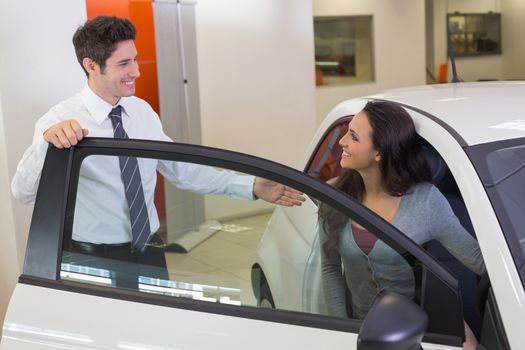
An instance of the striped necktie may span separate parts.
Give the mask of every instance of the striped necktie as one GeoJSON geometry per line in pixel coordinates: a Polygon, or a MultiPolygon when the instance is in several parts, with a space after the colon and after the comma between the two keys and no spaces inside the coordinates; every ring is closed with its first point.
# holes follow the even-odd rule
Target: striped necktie
{"type": "MultiPolygon", "coordinates": [[[[119,162],[121,173],[121,177],[124,185],[126,198],[129,206],[132,236],[132,246],[139,251],[144,252],[150,235],[150,227],[147,207],[145,201],[144,193],[142,185],[140,171],[138,165],[137,158],[124,156],[119,156],[119,162]]],[[[129,138],[122,125],[122,120],[121,116],[122,108],[120,105],[112,109],[109,115],[112,123],[115,138],[127,139],[129,138]]]]}

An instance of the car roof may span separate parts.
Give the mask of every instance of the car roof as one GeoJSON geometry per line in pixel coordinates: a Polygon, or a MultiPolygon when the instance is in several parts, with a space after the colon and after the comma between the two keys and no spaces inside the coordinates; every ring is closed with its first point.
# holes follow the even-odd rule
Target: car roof
{"type": "MultiPolygon", "coordinates": [[[[363,97],[367,99],[382,99],[397,102],[424,111],[439,119],[456,131],[465,141],[469,145],[473,145],[512,138],[525,137],[525,81],[500,81],[496,82],[488,82],[436,84],[389,90],[379,94],[363,97]]],[[[346,110],[351,110],[350,106],[355,99],[343,102],[337,107],[346,110]]]]}

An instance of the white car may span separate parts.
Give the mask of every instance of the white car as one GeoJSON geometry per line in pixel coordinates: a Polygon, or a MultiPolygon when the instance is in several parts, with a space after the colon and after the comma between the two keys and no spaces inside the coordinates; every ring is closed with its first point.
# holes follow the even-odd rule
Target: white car
{"type": "MultiPolygon", "coordinates": [[[[370,100],[388,100],[402,105],[412,117],[424,145],[425,155],[433,173],[433,181],[445,196],[463,225],[479,242],[488,272],[480,281],[436,242],[431,242],[425,246],[426,251],[448,268],[458,280],[461,292],[463,315],[486,349],[521,349],[525,340],[522,327],[525,317],[525,120],[523,115],[525,82],[492,82],[451,84],[399,89],[376,95],[344,101],[334,108],[323,121],[308,149],[301,165],[304,172],[326,182],[339,174],[341,149],[337,142],[346,133],[349,120],[370,100]]],[[[276,208],[258,248],[252,274],[253,287],[260,306],[320,314],[327,314],[321,281],[320,249],[317,228],[317,204],[311,199],[300,208],[276,208]]],[[[429,331],[438,334],[445,329],[447,324],[458,323],[445,301],[447,297],[426,287],[421,298],[426,298],[423,308],[430,318],[429,331]]],[[[374,215],[370,215],[361,222],[375,220],[374,215]]],[[[455,335],[461,336],[460,326],[455,335]]],[[[439,348],[434,344],[428,348],[439,348]]]]}
{"type": "MultiPolygon", "coordinates": [[[[421,342],[425,350],[461,349],[465,320],[472,324],[483,349],[520,349],[525,341],[522,324],[525,320],[525,221],[525,119],[522,115],[525,105],[525,82],[494,83],[435,85],[404,89],[341,103],[326,117],[308,150],[300,171],[252,156],[200,146],[140,140],[86,139],[69,150],[49,149],[42,174],[29,234],[24,269],[10,301],[3,328],[0,350],[101,349],[303,349],[418,349],[421,342]],[[267,178],[302,191],[308,199],[303,206],[290,208],[263,206],[258,202],[204,198],[203,219],[214,223],[197,228],[193,236],[212,235],[188,252],[167,253],[169,278],[164,277],[166,271],[150,264],[120,261],[72,251],[71,240],[76,212],[77,189],[83,178],[82,162],[92,156],[120,156],[136,156],[147,162],[162,160],[201,164],[267,178]],[[436,182],[467,227],[479,242],[488,272],[480,281],[462,270],[438,247],[421,247],[373,213],[325,182],[339,172],[337,141],[349,119],[371,99],[384,99],[399,103],[408,110],[426,147],[436,182]],[[390,293],[381,294],[364,321],[327,316],[320,284],[320,262],[317,241],[317,208],[320,202],[330,205],[364,226],[412,262],[418,283],[418,293],[415,301],[390,293]],[[137,289],[121,288],[116,283],[115,273],[129,273],[136,277],[137,289]]],[[[183,229],[188,218],[176,213],[191,213],[179,207],[193,201],[178,193],[165,192],[176,197],[166,224],[183,229]]]]}

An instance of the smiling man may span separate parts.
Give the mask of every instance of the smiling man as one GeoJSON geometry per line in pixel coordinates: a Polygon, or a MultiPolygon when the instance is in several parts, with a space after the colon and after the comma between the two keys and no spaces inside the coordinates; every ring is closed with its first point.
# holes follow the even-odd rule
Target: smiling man
{"type": "MultiPolygon", "coordinates": [[[[177,187],[201,193],[223,194],[236,198],[251,200],[260,198],[272,203],[289,206],[301,204],[304,199],[301,193],[264,179],[237,175],[233,172],[219,171],[209,167],[165,161],[143,160],[132,157],[115,157],[93,156],[83,161],[79,182],[71,246],[70,251],[165,267],[164,250],[157,248],[163,242],[155,233],[159,227],[159,220],[153,200],[157,170],[169,181],[177,187]]],[[[115,17],[101,16],[88,21],[74,33],[73,42],[77,58],[87,77],[87,83],[80,93],[56,105],[37,121],[32,145],[25,152],[12,182],[12,192],[19,201],[29,204],[34,202],[47,148],[50,143],[58,148],[68,148],[75,145],[86,136],[145,139],[163,141],[172,141],[163,131],[158,116],[147,102],[135,96],[135,81],[140,75],[136,48],[134,42],[136,34],[135,27],[129,20],[115,17]]],[[[138,283],[136,277],[119,280],[118,273],[116,279],[117,286],[136,288],[138,283]]]]}

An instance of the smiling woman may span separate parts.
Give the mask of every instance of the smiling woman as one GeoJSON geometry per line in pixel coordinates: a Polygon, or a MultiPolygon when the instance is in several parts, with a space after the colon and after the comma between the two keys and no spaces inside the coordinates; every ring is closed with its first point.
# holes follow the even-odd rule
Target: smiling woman
{"type": "Polygon", "coordinates": [[[335,186],[342,189],[358,200],[365,201],[367,192],[369,197],[377,193],[385,192],[391,196],[398,197],[408,190],[415,183],[432,181],[430,171],[425,161],[412,119],[408,115],[401,107],[387,102],[368,103],[349,123],[347,133],[342,136],[339,141],[342,151],[340,164],[343,169],[348,169],[339,178],[335,186]]]}
{"type": "MultiPolygon", "coordinates": [[[[486,271],[478,244],[461,225],[444,196],[431,184],[432,178],[411,118],[402,107],[393,102],[370,102],[350,121],[347,132],[338,142],[342,148],[341,166],[344,170],[334,182],[334,186],[348,194],[421,245],[435,238],[466,266],[481,276],[486,271]]],[[[331,207],[321,205],[319,215],[319,232],[321,247],[323,285],[330,313],[343,317],[364,318],[378,295],[385,291],[394,291],[411,299],[416,299],[414,276],[406,260],[358,223],[349,220],[331,207]],[[352,298],[347,302],[344,285],[349,289],[352,298]]],[[[472,337],[469,341],[475,343],[472,337]]]]}

